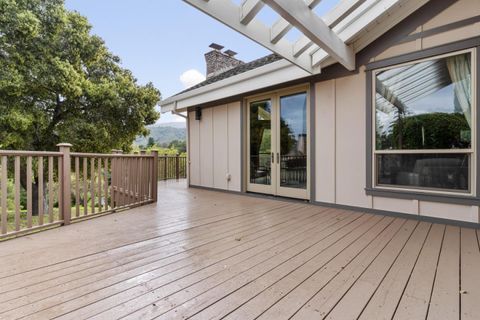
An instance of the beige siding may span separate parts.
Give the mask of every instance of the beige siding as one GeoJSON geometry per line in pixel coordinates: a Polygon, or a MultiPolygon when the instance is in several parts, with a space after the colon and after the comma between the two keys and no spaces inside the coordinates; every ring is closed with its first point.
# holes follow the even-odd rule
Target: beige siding
{"type": "Polygon", "coordinates": [[[215,108],[211,108],[213,111],[213,150],[214,154],[213,161],[213,170],[214,174],[213,187],[221,189],[228,189],[228,184],[225,176],[228,171],[228,105],[224,105],[215,108]]]}
{"type": "Polygon", "coordinates": [[[418,214],[419,200],[411,200],[397,199],[378,197],[374,197],[372,207],[375,209],[385,211],[389,211],[405,213],[417,215],[418,214]]]}
{"type": "MultiPolygon", "coordinates": [[[[479,208],[475,206],[470,206],[380,197],[367,197],[364,189],[366,185],[365,167],[366,137],[365,71],[361,69],[357,75],[327,81],[316,84],[316,111],[315,115],[316,135],[316,169],[316,201],[411,214],[474,222],[479,222],[479,208]]],[[[480,23],[445,32],[440,34],[393,46],[371,60],[379,60],[400,55],[443,44],[480,35],[480,23]]],[[[480,0],[460,0],[442,13],[417,29],[413,34],[472,17],[480,14],[480,0]]]]}
{"type": "Polygon", "coordinates": [[[213,120],[213,112],[212,108],[202,109],[202,114],[201,121],[199,121],[200,131],[200,182],[201,186],[209,187],[213,187],[213,120]]]}
{"type": "Polygon", "coordinates": [[[188,156],[189,158],[190,168],[189,174],[190,184],[195,185],[200,185],[200,139],[199,122],[195,120],[195,112],[189,112],[189,151],[188,156]]]}
{"type": "Polygon", "coordinates": [[[315,85],[316,95],[316,99],[315,103],[316,107],[315,122],[316,137],[315,141],[316,145],[315,149],[316,153],[315,157],[316,161],[316,200],[322,202],[335,203],[335,138],[335,80],[318,83],[315,85]]]}
{"type": "Polygon", "coordinates": [[[238,101],[237,103],[232,103],[228,105],[228,172],[230,175],[230,180],[228,183],[228,189],[232,191],[241,191],[241,137],[242,133],[240,120],[241,118],[241,105],[238,101]]]}
{"type": "MultiPolygon", "coordinates": [[[[467,26],[444,32],[394,46],[386,50],[377,56],[374,60],[379,60],[396,56],[418,50],[426,49],[455,41],[466,39],[480,35],[480,23],[476,23],[467,26]]],[[[452,23],[480,15],[480,0],[459,0],[448,8],[417,29],[413,34],[430,30],[452,23]]]]}
{"type": "Polygon", "coordinates": [[[478,222],[478,206],[463,206],[451,204],[447,204],[432,202],[420,201],[420,209],[421,215],[427,216],[438,217],[448,219],[465,221],[470,222],[478,222]]]}
{"type": "Polygon", "coordinates": [[[231,103],[231,104],[202,109],[202,117],[200,121],[195,120],[195,112],[189,112],[190,148],[190,185],[200,186],[225,190],[240,191],[241,187],[241,172],[240,168],[241,160],[241,156],[240,103],[231,103]]]}
{"type": "Polygon", "coordinates": [[[369,198],[365,193],[364,188],[366,184],[365,170],[366,166],[366,143],[365,138],[366,134],[365,121],[366,114],[365,103],[365,75],[362,69],[358,75],[336,79],[336,187],[336,196],[337,202],[347,205],[351,205],[364,207],[370,204],[369,198]]]}

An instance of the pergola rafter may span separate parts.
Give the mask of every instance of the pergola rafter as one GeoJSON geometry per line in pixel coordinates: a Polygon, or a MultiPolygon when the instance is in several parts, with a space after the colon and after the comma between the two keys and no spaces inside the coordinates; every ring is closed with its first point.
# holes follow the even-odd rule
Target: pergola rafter
{"type": "MultiPolygon", "coordinates": [[[[230,0],[182,0],[193,6],[268,49],[310,73],[319,73],[321,64],[329,57],[343,65],[347,70],[355,70],[355,52],[350,45],[355,37],[397,5],[407,0],[342,0],[328,13],[320,18],[313,10],[322,0],[244,0],[239,6],[230,0]],[[270,28],[255,17],[261,10],[265,4],[272,8],[280,17],[270,28]],[[304,34],[293,43],[285,39],[285,35],[294,27],[304,34]]],[[[421,4],[429,0],[419,0],[421,4]]]]}

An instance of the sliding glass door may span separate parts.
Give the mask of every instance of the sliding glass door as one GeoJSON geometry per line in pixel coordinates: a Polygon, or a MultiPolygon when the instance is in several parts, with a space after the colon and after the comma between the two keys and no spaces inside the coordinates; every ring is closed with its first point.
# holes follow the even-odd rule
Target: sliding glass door
{"type": "Polygon", "coordinates": [[[287,93],[271,95],[254,99],[248,101],[248,177],[247,190],[249,191],[304,199],[308,199],[308,185],[309,177],[308,162],[308,104],[306,91],[296,91],[287,93]]]}

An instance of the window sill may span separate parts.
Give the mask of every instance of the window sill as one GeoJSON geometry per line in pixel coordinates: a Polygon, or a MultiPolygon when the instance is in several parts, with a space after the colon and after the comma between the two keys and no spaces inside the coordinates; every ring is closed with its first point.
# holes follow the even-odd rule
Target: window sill
{"type": "Polygon", "coordinates": [[[389,189],[389,190],[384,189],[372,188],[365,188],[366,194],[372,196],[390,198],[413,200],[417,200],[424,201],[446,203],[464,205],[480,205],[480,198],[474,196],[445,194],[435,194],[418,191],[394,190],[389,189]]]}

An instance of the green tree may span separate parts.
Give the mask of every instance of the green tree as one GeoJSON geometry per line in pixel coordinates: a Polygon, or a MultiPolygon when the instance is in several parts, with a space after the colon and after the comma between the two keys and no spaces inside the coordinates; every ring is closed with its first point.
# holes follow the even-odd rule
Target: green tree
{"type": "MultiPolygon", "coordinates": [[[[91,27],[86,19],[79,14],[65,9],[63,0],[0,0],[0,149],[47,150],[57,150],[56,145],[61,142],[73,143],[73,150],[85,152],[109,152],[113,148],[128,151],[136,135],[149,133],[145,125],[153,124],[159,117],[155,107],[160,98],[160,93],[152,84],[140,85],[129,70],[121,67],[119,58],[109,51],[100,37],[91,34],[91,27]]],[[[33,188],[33,199],[37,199],[36,179],[33,188]]],[[[25,175],[22,175],[22,185],[26,184],[25,175]]]]}
{"type": "Polygon", "coordinates": [[[168,146],[168,148],[177,150],[179,154],[180,153],[185,153],[186,151],[186,141],[184,140],[172,140],[168,146]]]}
{"type": "Polygon", "coordinates": [[[130,71],[121,67],[119,58],[109,52],[102,39],[91,34],[91,27],[86,19],[77,13],[67,11],[62,0],[0,0],[0,149],[56,150],[56,144],[60,142],[68,142],[73,144],[73,149],[85,152],[108,152],[113,148],[128,150],[137,135],[147,133],[146,125],[153,124],[159,116],[154,107],[160,98],[159,91],[150,84],[140,86],[130,71]]]}
{"type": "Polygon", "coordinates": [[[148,140],[147,144],[147,148],[150,148],[154,146],[155,145],[155,141],[153,137],[149,137],[148,140]]]}

